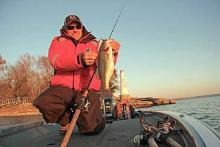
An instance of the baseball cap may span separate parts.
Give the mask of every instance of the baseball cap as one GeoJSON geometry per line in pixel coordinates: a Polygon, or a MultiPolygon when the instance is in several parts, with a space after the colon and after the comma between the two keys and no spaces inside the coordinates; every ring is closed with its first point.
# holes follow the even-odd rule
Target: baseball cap
{"type": "Polygon", "coordinates": [[[78,23],[82,24],[82,23],[79,17],[75,15],[70,15],[66,17],[64,24],[65,26],[69,26],[70,24],[70,23],[74,22],[78,22],[78,23]]]}

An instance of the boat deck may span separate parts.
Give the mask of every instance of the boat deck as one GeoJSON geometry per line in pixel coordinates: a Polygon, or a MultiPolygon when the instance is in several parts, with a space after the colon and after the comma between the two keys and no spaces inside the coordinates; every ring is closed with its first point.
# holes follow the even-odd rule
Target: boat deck
{"type": "MultiPolygon", "coordinates": [[[[132,120],[125,120],[114,122],[111,124],[107,124],[105,129],[100,134],[92,136],[80,135],[77,131],[77,127],[74,131],[69,141],[68,146],[81,147],[95,146],[100,147],[108,147],[112,146],[117,147],[121,147],[125,146],[128,147],[132,147],[135,145],[131,143],[130,142],[135,135],[139,134],[140,130],[138,129],[139,119],[134,119],[132,120]]],[[[40,126],[34,128],[22,131],[12,135],[6,136],[0,138],[0,146],[3,147],[38,147],[46,147],[50,146],[52,147],[56,147],[60,146],[61,143],[64,136],[60,136],[59,133],[59,127],[57,126],[40,126]]]]}
{"type": "MultiPolygon", "coordinates": [[[[82,135],[79,134],[76,127],[69,141],[68,146],[70,147],[74,146],[75,147],[89,147],[87,146],[96,147],[135,147],[136,145],[131,142],[135,135],[139,135],[142,128],[140,124],[139,119],[132,119],[128,120],[115,121],[111,124],[107,124],[104,130],[100,134],[92,136],[82,135]]],[[[11,135],[0,137],[0,146],[3,147],[59,147],[61,143],[64,136],[59,136],[59,126],[48,126],[45,125],[26,130],[11,135]]],[[[147,118],[149,122],[155,124],[159,117],[152,116],[147,118]]],[[[170,137],[175,137],[175,140],[179,140],[178,134],[174,134],[170,137]]],[[[159,144],[159,146],[165,147],[169,145],[163,144],[159,144]]]]}

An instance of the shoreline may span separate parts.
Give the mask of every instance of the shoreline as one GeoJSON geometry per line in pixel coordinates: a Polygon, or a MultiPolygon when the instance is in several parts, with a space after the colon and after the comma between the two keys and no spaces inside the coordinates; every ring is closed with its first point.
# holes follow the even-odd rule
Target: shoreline
{"type": "MultiPolygon", "coordinates": [[[[40,115],[42,114],[37,112],[35,113],[24,113],[10,114],[0,114],[0,117],[10,117],[23,116],[29,116],[36,115],[40,115]]],[[[0,111],[0,113],[1,113],[1,112],[0,111]]]]}
{"type": "MultiPolygon", "coordinates": [[[[28,103],[26,104],[22,104],[11,106],[12,107],[2,108],[0,110],[0,117],[11,117],[22,116],[26,116],[41,115],[41,114],[36,107],[31,104],[33,103],[28,103]]],[[[130,100],[130,104],[135,108],[146,108],[154,106],[165,105],[170,104],[174,104],[177,102],[174,100],[170,100],[162,98],[155,99],[151,99],[140,98],[136,99],[132,99],[130,100]]]]}
{"type": "Polygon", "coordinates": [[[36,115],[40,115],[41,113],[30,103],[26,104],[21,104],[5,108],[1,108],[0,111],[0,117],[20,116],[36,115]]]}
{"type": "Polygon", "coordinates": [[[208,95],[203,95],[197,96],[187,97],[179,98],[175,98],[175,100],[189,99],[200,98],[207,97],[211,97],[220,96],[220,94],[210,94],[208,95]]]}

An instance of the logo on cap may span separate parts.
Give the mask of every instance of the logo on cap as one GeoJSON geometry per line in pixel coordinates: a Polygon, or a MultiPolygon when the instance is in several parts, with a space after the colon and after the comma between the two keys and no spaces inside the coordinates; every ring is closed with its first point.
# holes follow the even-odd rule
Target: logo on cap
{"type": "Polygon", "coordinates": [[[71,19],[76,19],[76,17],[72,15],[68,17],[71,19]]]}

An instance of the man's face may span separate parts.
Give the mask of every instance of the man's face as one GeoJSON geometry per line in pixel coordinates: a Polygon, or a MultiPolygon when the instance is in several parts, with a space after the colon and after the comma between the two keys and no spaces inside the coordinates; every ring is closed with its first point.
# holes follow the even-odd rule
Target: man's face
{"type": "Polygon", "coordinates": [[[76,22],[72,22],[72,24],[71,22],[69,26],[67,26],[67,34],[74,38],[75,40],[79,40],[82,36],[82,29],[83,27],[80,23],[76,22]]]}

